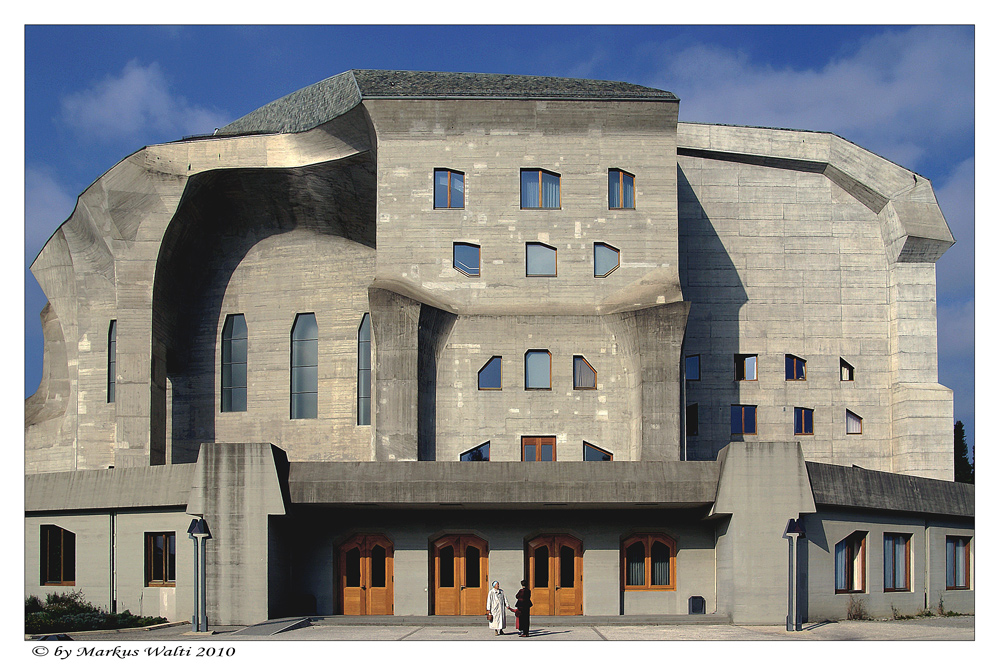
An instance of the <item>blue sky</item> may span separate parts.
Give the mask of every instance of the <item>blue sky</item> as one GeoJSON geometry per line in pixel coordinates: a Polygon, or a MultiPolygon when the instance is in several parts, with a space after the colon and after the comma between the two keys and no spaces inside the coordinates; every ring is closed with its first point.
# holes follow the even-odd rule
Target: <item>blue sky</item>
{"type": "Polygon", "coordinates": [[[77,195],[114,164],[144,146],[209,132],[287,93],[352,68],[493,72],[620,80],[669,90],[681,97],[680,120],[831,131],[930,179],[957,242],[938,263],[939,381],[955,391],[955,419],[964,421],[970,446],[975,442],[974,327],[975,30],[967,26],[320,26],[27,26],[24,33],[25,185],[25,397],[35,392],[41,376],[42,350],[39,313],[46,300],[27,267],[51,233],[71,214],[77,195]]]}

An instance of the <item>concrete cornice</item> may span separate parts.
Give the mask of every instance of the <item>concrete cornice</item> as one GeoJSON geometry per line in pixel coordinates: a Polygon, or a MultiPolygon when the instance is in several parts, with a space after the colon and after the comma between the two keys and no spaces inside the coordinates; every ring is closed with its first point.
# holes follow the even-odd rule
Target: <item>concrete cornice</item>
{"type": "Polygon", "coordinates": [[[195,470],[195,464],[170,465],[25,475],[25,512],[58,511],[119,510],[133,508],[173,507],[187,505],[195,470]]]}

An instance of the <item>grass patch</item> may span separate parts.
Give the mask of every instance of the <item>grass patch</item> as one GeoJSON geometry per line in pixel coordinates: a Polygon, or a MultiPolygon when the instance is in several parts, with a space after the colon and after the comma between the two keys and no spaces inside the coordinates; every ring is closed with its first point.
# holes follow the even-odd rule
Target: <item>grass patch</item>
{"type": "Polygon", "coordinates": [[[25,633],[32,634],[117,629],[149,626],[168,622],[162,617],[134,616],[127,610],[121,613],[109,613],[85,601],[82,590],[70,593],[48,594],[44,602],[33,594],[25,599],[25,633]]]}

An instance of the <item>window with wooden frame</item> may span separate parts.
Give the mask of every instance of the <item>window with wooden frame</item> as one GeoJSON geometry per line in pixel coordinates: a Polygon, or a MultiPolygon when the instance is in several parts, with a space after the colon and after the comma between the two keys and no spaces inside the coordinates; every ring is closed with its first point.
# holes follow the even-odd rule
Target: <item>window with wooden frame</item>
{"type": "Polygon", "coordinates": [[[462,274],[471,277],[476,277],[480,276],[481,257],[481,250],[480,246],[475,244],[462,242],[455,242],[453,245],[453,267],[462,274]]]}
{"type": "Polygon", "coordinates": [[[946,589],[953,590],[970,589],[970,566],[971,562],[970,545],[970,536],[946,536],[946,589]]]}
{"type": "Polygon", "coordinates": [[[685,357],[685,379],[688,381],[698,381],[701,379],[700,374],[700,355],[691,355],[685,357]]]}
{"type": "Polygon", "coordinates": [[[608,182],[608,191],[609,209],[635,209],[634,184],[634,175],[619,169],[609,169],[608,182]]]}
{"type": "Polygon", "coordinates": [[[575,355],[573,358],[573,368],[574,390],[596,390],[596,371],[590,363],[581,355],[575,355]]]}
{"type": "Polygon", "coordinates": [[[553,436],[523,436],[521,440],[522,448],[522,461],[556,461],[556,438],[553,436]]]}
{"type": "Polygon", "coordinates": [[[551,390],[551,353],[547,350],[528,350],[525,354],[525,390],[551,390]]]}
{"type": "Polygon", "coordinates": [[[75,533],[55,525],[40,525],[40,584],[44,586],[75,586],[75,533]]]}
{"type": "Polygon", "coordinates": [[[464,208],[464,173],[447,169],[434,169],[434,209],[459,209],[464,208]]]}
{"type": "Polygon", "coordinates": [[[857,531],[842,540],[835,545],[835,593],[864,593],[866,589],[866,532],[857,531]]]}
{"type": "Polygon", "coordinates": [[[560,182],[560,174],[540,169],[522,169],[520,174],[521,182],[521,209],[559,209],[561,205],[560,182]]]}
{"type": "Polygon", "coordinates": [[[612,453],[585,441],[583,443],[583,461],[612,461],[614,457],[612,453]]]}
{"type": "Polygon", "coordinates": [[[621,569],[622,585],[624,590],[676,590],[676,540],[664,534],[636,534],[622,541],[621,549],[621,569]]]}
{"type": "Polygon", "coordinates": [[[886,533],[884,539],[883,567],[884,571],[884,591],[910,591],[910,539],[911,535],[886,533]]]}
{"type": "Polygon", "coordinates": [[[478,390],[502,390],[502,356],[492,356],[478,372],[478,390]]]}
{"type": "Polygon", "coordinates": [[[854,381],[854,366],[847,362],[845,359],[841,358],[840,361],[841,377],[841,381],[854,381]]]}
{"type": "Polygon", "coordinates": [[[176,575],[176,537],[174,532],[158,532],[154,533],[145,533],[145,587],[175,587],[176,575]]]}
{"type": "Polygon", "coordinates": [[[752,405],[731,405],[731,434],[736,435],[756,434],[757,430],[756,415],[756,406],[752,405]]]}
{"type": "Polygon", "coordinates": [[[861,435],[863,431],[863,418],[849,410],[846,410],[846,434],[850,435],[854,434],[861,435]]]}
{"type": "Polygon", "coordinates": [[[699,427],[699,412],[697,403],[687,405],[686,410],[685,427],[687,436],[694,436],[698,435],[699,427]]]}
{"type": "Polygon", "coordinates": [[[540,242],[531,242],[526,244],[526,276],[531,277],[557,277],[557,252],[556,248],[540,242]]]}
{"type": "Polygon", "coordinates": [[[490,461],[490,442],[488,441],[482,444],[460,454],[460,461],[490,461]]]}
{"type": "Polygon", "coordinates": [[[734,357],[734,377],[736,381],[757,381],[757,362],[758,358],[756,354],[736,354],[734,357]]]}
{"type": "Polygon", "coordinates": [[[603,242],[594,242],[594,277],[598,278],[602,278],[606,277],[616,270],[620,264],[620,251],[615,247],[603,242]]]}
{"type": "Polygon", "coordinates": [[[111,320],[109,326],[107,351],[108,349],[107,366],[107,402],[111,403],[115,402],[116,390],[116,334],[117,324],[116,320],[111,320]]]}
{"type": "Polygon", "coordinates": [[[813,435],[813,409],[798,407],[794,407],[794,434],[799,435],[813,435]]]}
{"type": "Polygon", "coordinates": [[[786,381],[802,381],[806,379],[806,360],[793,355],[785,354],[785,363],[786,381]]]}
{"type": "Polygon", "coordinates": [[[246,412],[247,408],[248,331],[244,314],[231,314],[226,316],[222,334],[221,359],[221,412],[246,412]]]}

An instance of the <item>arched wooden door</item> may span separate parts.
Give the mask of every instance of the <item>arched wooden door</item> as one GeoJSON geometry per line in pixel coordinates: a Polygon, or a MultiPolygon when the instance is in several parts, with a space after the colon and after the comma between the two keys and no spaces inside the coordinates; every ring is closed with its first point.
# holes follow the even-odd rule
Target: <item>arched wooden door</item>
{"type": "Polygon", "coordinates": [[[489,591],[488,574],[488,544],[484,539],[471,535],[448,535],[435,541],[433,545],[433,581],[434,611],[435,615],[480,615],[485,612],[486,600],[489,591]]]}
{"type": "Polygon", "coordinates": [[[531,611],[533,615],[582,615],[582,542],[574,537],[567,535],[542,535],[529,541],[527,554],[528,560],[527,564],[529,585],[533,605],[531,611]]]}
{"type": "Polygon", "coordinates": [[[393,615],[393,543],[383,535],[359,534],[351,537],[339,549],[339,597],[341,613],[345,615],[393,615]]]}

